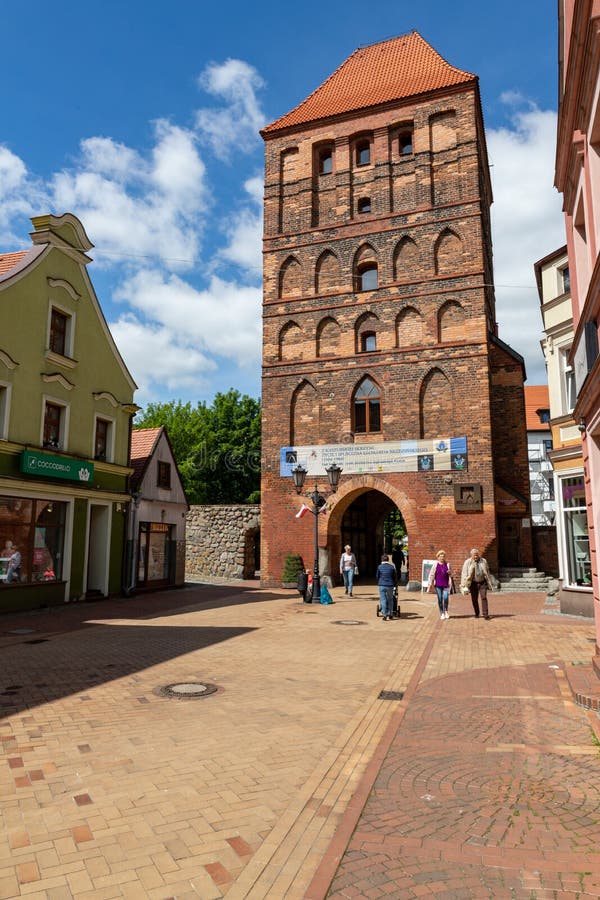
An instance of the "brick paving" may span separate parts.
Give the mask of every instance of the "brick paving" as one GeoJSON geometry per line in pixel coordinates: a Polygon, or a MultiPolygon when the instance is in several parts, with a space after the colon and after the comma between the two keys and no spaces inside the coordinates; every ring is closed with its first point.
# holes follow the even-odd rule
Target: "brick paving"
{"type": "Polygon", "coordinates": [[[593,625],[561,616],[539,595],[492,595],[490,621],[475,620],[462,597],[451,598],[451,620],[440,622],[434,600],[428,595],[403,595],[401,620],[385,623],[375,617],[375,589],[363,585],[350,601],[336,590],[332,607],[302,605],[294,592],[266,591],[252,584],[194,585],[178,591],[0,619],[0,898],[201,898],[403,897],[598,897],[600,890],[598,775],[600,760],[587,712],[574,704],[568,674],[585,669],[593,651],[593,625]],[[218,692],[197,701],[159,697],[158,687],[187,681],[216,683],[218,692]],[[402,700],[380,700],[380,691],[400,692],[402,700]]]}

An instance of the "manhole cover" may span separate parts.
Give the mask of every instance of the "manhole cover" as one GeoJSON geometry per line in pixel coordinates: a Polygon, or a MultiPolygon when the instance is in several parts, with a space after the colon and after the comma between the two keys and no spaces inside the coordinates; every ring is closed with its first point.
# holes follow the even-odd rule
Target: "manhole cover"
{"type": "Polygon", "coordinates": [[[396,691],[390,691],[382,690],[378,696],[378,699],[389,700],[402,700],[404,696],[404,692],[396,691]]]}
{"type": "Polygon", "coordinates": [[[164,686],[155,689],[154,693],[166,697],[178,699],[196,699],[210,695],[218,690],[217,686],[213,684],[194,682],[182,682],[164,686]]]}
{"type": "Polygon", "coordinates": [[[357,625],[362,625],[367,624],[363,621],[359,620],[353,620],[347,619],[349,620],[338,620],[333,622],[332,624],[346,625],[350,626],[357,625]]]}

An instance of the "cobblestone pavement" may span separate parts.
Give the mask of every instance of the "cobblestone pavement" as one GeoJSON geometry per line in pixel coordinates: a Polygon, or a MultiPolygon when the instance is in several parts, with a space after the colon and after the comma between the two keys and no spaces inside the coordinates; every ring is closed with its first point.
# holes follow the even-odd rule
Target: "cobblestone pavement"
{"type": "MultiPolygon", "coordinates": [[[[452,603],[461,616],[440,624],[439,636],[427,660],[420,682],[410,700],[358,821],[327,895],[331,898],[472,898],[597,898],[600,894],[600,753],[586,713],[573,703],[565,678],[565,668],[586,661],[593,649],[593,628],[568,620],[532,615],[532,603],[522,595],[508,605],[507,598],[493,597],[499,614],[489,621],[466,618],[466,603],[452,603]]],[[[328,869],[326,863],[309,896],[321,896],[328,869]]]]}
{"type": "Polygon", "coordinates": [[[596,897],[600,895],[598,776],[600,761],[586,714],[573,704],[564,671],[569,666],[590,661],[594,632],[590,622],[560,617],[541,595],[494,595],[491,621],[473,620],[462,598],[452,598],[452,619],[441,622],[431,596],[403,595],[401,621],[376,619],[376,589],[362,585],[350,601],[336,588],[333,606],[303,605],[295,592],[270,592],[248,582],[225,585],[190,585],[183,590],[0,619],[0,898],[29,897],[47,900],[133,898],[264,898],[343,897],[596,897]],[[201,699],[177,700],[158,695],[159,687],[190,682],[211,683],[219,690],[201,699]]]}

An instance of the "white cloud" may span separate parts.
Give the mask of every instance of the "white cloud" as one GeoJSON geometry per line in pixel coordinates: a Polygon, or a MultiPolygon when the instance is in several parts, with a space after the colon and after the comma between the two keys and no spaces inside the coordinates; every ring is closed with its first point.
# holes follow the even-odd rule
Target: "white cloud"
{"type": "Polygon", "coordinates": [[[199,134],[211,147],[216,156],[222,159],[228,159],[232,149],[247,151],[255,146],[259,139],[258,132],[265,122],[265,118],[255,93],[265,84],[257,71],[246,62],[236,59],[229,59],[221,64],[209,64],[198,79],[199,86],[213,96],[223,101],[225,105],[220,109],[204,108],[197,111],[195,121],[199,134]]]}
{"type": "MultiPolygon", "coordinates": [[[[525,108],[512,114],[511,127],[487,130],[487,141],[491,167],[494,202],[492,206],[492,224],[497,317],[499,324],[499,336],[525,357],[529,384],[546,381],[544,362],[540,347],[542,323],[533,267],[534,263],[565,243],[564,223],[561,211],[561,198],[553,186],[556,139],[556,112],[540,110],[524,100],[525,108]]],[[[523,100],[519,96],[511,95],[503,98],[514,107],[523,100]]]]}
{"type": "Polygon", "coordinates": [[[246,207],[227,220],[224,226],[224,231],[228,234],[229,243],[221,252],[221,257],[240,266],[251,274],[255,280],[260,279],[262,271],[262,237],[263,227],[262,204],[264,191],[262,178],[254,177],[247,180],[244,187],[252,202],[252,208],[246,207]]]}
{"type": "Polygon", "coordinates": [[[145,160],[139,153],[108,138],[91,138],[81,142],[81,156],[74,167],[55,175],[52,184],[54,208],[68,210],[79,216],[97,247],[95,256],[106,265],[112,265],[120,260],[132,265],[136,257],[151,257],[177,269],[190,268],[198,254],[205,209],[209,199],[204,164],[197,153],[194,134],[161,120],[154,124],[156,140],[149,160],[145,160]]]}
{"type": "Polygon", "coordinates": [[[0,242],[11,249],[26,244],[26,240],[23,234],[18,234],[17,219],[46,211],[48,202],[44,189],[40,182],[31,176],[24,162],[6,146],[0,144],[0,242]]]}
{"type": "MultiPolygon", "coordinates": [[[[177,345],[187,345],[210,357],[221,356],[233,361],[242,367],[258,366],[260,360],[261,344],[260,308],[262,293],[260,287],[250,287],[212,277],[206,289],[200,290],[173,274],[166,276],[158,270],[142,270],[126,280],[115,294],[115,298],[141,313],[145,319],[164,327],[173,337],[177,345]]],[[[165,361],[160,357],[155,357],[153,365],[162,369],[165,361]]],[[[123,354],[128,354],[128,348],[123,346],[123,354]]]]}

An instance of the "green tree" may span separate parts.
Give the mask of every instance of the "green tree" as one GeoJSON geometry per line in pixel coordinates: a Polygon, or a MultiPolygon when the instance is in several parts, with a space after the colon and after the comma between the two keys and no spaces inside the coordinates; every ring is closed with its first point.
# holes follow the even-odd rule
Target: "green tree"
{"type": "Polygon", "coordinates": [[[210,504],[215,503],[243,503],[258,502],[260,487],[261,408],[259,401],[232,389],[225,393],[217,393],[211,406],[199,402],[196,407],[176,401],[150,404],[134,427],[152,427],[166,425],[185,489],[190,503],[210,504]]]}

